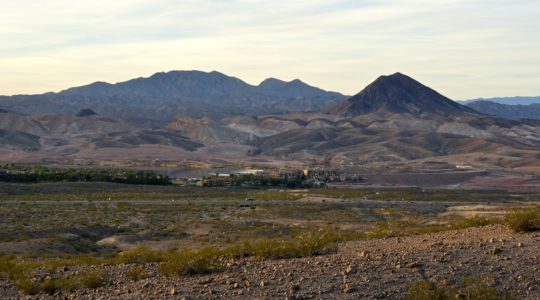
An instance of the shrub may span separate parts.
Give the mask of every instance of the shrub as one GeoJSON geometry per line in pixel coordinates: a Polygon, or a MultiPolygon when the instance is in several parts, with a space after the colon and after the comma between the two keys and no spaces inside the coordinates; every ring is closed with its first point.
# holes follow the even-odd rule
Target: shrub
{"type": "Polygon", "coordinates": [[[168,253],[165,262],[159,266],[159,270],[166,276],[178,276],[208,273],[219,269],[223,266],[218,258],[223,255],[223,252],[216,248],[208,247],[197,250],[188,250],[172,253],[168,253]]]}
{"type": "Polygon", "coordinates": [[[463,229],[473,227],[479,227],[497,223],[497,222],[501,223],[498,220],[477,215],[470,218],[468,218],[460,219],[451,223],[451,228],[456,229],[463,229]]]}
{"type": "Polygon", "coordinates": [[[93,271],[83,275],[79,278],[80,284],[84,287],[93,289],[96,288],[101,287],[105,285],[105,279],[102,273],[101,273],[97,271],[93,271]]]}
{"type": "Polygon", "coordinates": [[[56,291],[61,289],[61,285],[59,281],[60,280],[52,279],[45,279],[42,283],[40,289],[45,292],[51,295],[55,293],[56,291]]]}
{"type": "Polygon", "coordinates": [[[29,279],[25,278],[21,278],[14,281],[15,286],[22,292],[27,295],[32,295],[36,294],[40,291],[40,287],[37,283],[32,281],[29,279]]]}
{"type": "Polygon", "coordinates": [[[407,300],[441,300],[446,299],[446,292],[438,287],[434,284],[427,281],[418,281],[412,285],[407,296],[404,298],[407,300]]]}
{"type": "Polygon", "coordinates": [[[511,299],[512,297],[508,294],[504,293],[500,293],[495,287],[491,287],[482,281],[476,278],[471,277],[467,277],[463,279],[463,288],[460,289],[459,294],[454,294],[454,299],[459,295],[463,295],[465,299],[483,299],[487,300],[506,299],[511,299]]]}
{"type": "Polygon", "coordinates": [[[425,281],[420,281],[413,284],[404,298],[408,300],[445,300],[456,299],[479,300],[493,300],[514,299],[514,297],[507,293],[501,293],[494,287],[489,286],[482,280],[472,277],[466,277],[462,279],[461,285],[455,286],[448,286],[444,285],[438,286],[432,283],[425,281]]]}
{"type": "Polygon", "coordinates": [[[130,263],[139,264],[155,262],[160,262],[164,260],[164,253],[160,252],[153,251],[145,247],[139,247],[132,250],[118,254],[114,261],[117,263],[130,263]]]}
{"type": "Polygon", "coordinates": [[[513,210],[508,212],[505,219],[507,225],[513,230],[517,232],[525,232],[534,230],[540,228],[540,215],[532,208],[525,210],[513,210]]]}
{"type": "Polygon", "coordinates": [[[15,270],[16,266],[9,257],[0,255],[0,273],[4,273],[9,275],[15,270]]]}
{"type": "Polygon", "coordinates": [[[252,245],[253,256],[266,259],[273,258],[284,258],[305,257],[329,253],[335,251],[334,241],[324,236],[315,236],[310,234],[299,238],[299,239],[287,241],[271,241],[263,240],[252,245]]]}
{"type": "Polygon", "coordinates": [[[228,248],[224,251],[227,255],[235,258],[253,256],[264,259],[275,259],[286,258],[305,257],[330,253],[336,251],[335,243],[339,241],[345,241],[359,238],[359,234],[346,232],[340,233],[336,233],[328,231],[321,232],[317,231],[310,231],[300,235],[293,239],[277,240],[261,240],[250,242],[243,241],[228,248]]]}
{"type": "Polygon", "coordinates": [[[493,218],[488,218],[481,216],[474,216],[470,218],[461,218],[453,220],[447,224],[438,224],[422,225],[417,221],[405,220],[390,221],[377,223],[368,231],[363,234],[363,237],[367,239],[381,238],[403,236],[408,236],[422,234],[439,232],[454,229],[463,229],[473,227],[479,227],[494,224],[501,223],[501,220],[493,218]]]}
{"type": "Polygon", "coordinates": [[[138,281],[139,280],[147,277],[149,275],[148,274],[144,267],[138,265],[133,267],[128,271],[126,273],[126,277],[134,281],[138,281]]]}

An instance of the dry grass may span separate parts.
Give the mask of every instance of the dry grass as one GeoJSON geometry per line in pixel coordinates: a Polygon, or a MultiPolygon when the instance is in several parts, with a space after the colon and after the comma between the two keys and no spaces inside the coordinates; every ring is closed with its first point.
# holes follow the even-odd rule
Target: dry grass
{"type": "Polygon", "coordinates": [[[505,223],[513,230],[516,232],[526,232],[535,230],[540,228],[540,214],[534,208],[530,208],[525,210],[520,210],[516,209],[508,212],[505,219],[505,223]]]}
{"type": "Polygon", "coordinates": [[[427,281],[420,281],[413,284],[405,298],[407,300],[448,300],[455,299],[478,300],[493,300],[514,299],[516,298],[507,293],[503,293],[485,283],[484,281],[477,278],[468,277],[463,279],[460,285],[449,286],[444,284],[437,285],[427,281]]]}
{"type": "Polygon", "coordinates": [[[162,263],[159,267],[160,272],[167,276],[179,276],[209,273],[221,269],[222,265],[219,258],[224,253],[220,250],[213,247],[209,247],[198,250],[189,250],[173,253],[168,253],[166,256],[166,261],[162,263]]]}
{"type": "Polygon", "coordinates": [[[97,271],[92,271],[82,275],[79,279],[80,284],[84,287],[88,288],[93,289],[104,286],[106,282],[104,275],[101,272],[97,271]]]}
{"type": "Polygon", "coordinates": [[[131,280],[136,281],[146,278],[150,275],[149,274],[145,267],[144,267],[140,265],[134,265],[130,270],[126,272],[126,277],[131,280]]]}

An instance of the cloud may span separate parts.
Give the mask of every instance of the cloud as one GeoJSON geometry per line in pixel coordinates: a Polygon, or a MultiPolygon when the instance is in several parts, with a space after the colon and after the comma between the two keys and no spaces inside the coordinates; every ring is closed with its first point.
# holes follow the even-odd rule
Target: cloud
{"type": "Polygon", "coordinates": [[[214,1],[131,0],[103,1],[26,0],[17,2],[5,1],[0,13],[0,91],[4,94],[42,92],[103,80],[114,82],[174,69],[218,70],[255,84],[269,76],[287,79],[300,78],[317,86],[350,94],[356,92],[379,75],[401,71],[429,84],[453,98],[539,94],[538,85],[540,57],[540,40],[536,37],[540,29],[540,5],[533,1],[426,1],[414,0],[350,1],[344,0],[322,1],[256,1],[252,0],[214,1]]]}

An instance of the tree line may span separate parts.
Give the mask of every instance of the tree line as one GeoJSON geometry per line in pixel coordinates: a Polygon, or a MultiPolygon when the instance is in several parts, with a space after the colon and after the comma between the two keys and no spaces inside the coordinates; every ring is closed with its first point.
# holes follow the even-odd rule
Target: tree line
{"type": "Polygon", "coordinates": [[[244,174],[236,175],[232,174],[231,177],[231,184],[234,186],[240,186],[244,185],[253,186],[259,186],[263,187],[268,186],[279,187],[277,186],[292,188],[309,187],[312,185],[306,181],[306,177],[302,175],[298,177],[275,178],[257,175],[251,174],[244,174]]]}
{"type": "Polygon", "coordinates": [[[0,166],[0,181],[7,182],[59,182],[63,181],[72,182],[109,182],[131,184],[167,185],[172,183],[169,177],[151,171],[141,170],[105,169],[75,168],[53,168],[41,166],[25,167],[10,165],[0,166]]]}

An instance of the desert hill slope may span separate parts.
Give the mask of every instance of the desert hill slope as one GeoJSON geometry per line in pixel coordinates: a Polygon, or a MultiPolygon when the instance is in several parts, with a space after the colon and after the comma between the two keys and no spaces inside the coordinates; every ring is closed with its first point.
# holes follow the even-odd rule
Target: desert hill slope
{"type": "Polygon", "coordinates": [[[117,119],[101,116],[88,109],[83,109],[76,115],[69,114],[41,113],[33,115],[27,115],[10,112],[2,113],[0,120],[0,147],[5,148],[32,151],[43,150],[49,155],[58,155],[75,154],[81,151],[102,148],[128,148],[143,145],[165,145],[180,148],[184,150],[192,151],[204,145],[189,139],[189,138],[176,131],[160,129],[146,129],[117,119]]]}

